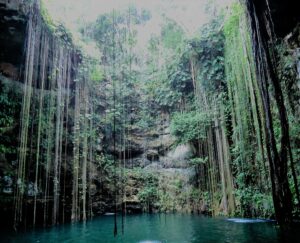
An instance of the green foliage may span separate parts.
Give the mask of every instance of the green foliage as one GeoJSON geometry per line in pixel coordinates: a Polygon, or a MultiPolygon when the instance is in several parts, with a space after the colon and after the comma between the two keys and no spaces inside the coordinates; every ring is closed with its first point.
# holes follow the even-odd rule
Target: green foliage
{"type": "Polygon", "coordinates": [[[194,166],[204,165],[207,164],[208,160],[208,157],[201,158],[197,157],[197,158],[190,159],[189,161],[189,165],[194,166]]]}
{"type": "Polygon", "coordinates": [[[143,105],[145,106],[142,106],[140,111],[139,111],[138,115],[140,118],[135,124],[136,126],[145,131],[146,131],[154,126],[155,126],[156,119],[154,118],[155,112],[153,115],[152,113],[154,112],[149,111],[147,105],[143,105]]]}
{"type": "Polygon", "coordinates": [[[144,207],[145,208],[150,204],[156,203],[155,202],[157,198],[157,191],[156,187],[150,186],[148,185],[144,187],[143,190],[138,193],[138,198],[141,203],[144,207]]]}
{"type": "Polygon", "coordinates": [[[7,83],[1,80],[0,83],[0,142],[1,140],[0,147],[0,154],[16,154],[16,138],[12,135],[16,128],[20,118],[21,103],[22,101],[21,96],[21,92],[20,88],[15,85],[7,83]]]}
{"type": "Polygon", "coordinates": [[[274,211],[272,198],[271,194],[266,194],[261,192],[257,189],[250,187],[246,188],[241,189],[243,190],[236,190],[235,193],[236,199],[238,203],[237,204],[237,209],[236,214],[245,217],[257,217],[270,218],[274,216],[274,211]]]}
{"type": "MultiPolygon", "coordinates": [[[[270,184],[268,180],[268,173],[266,167],[265,154],[264,147],[262,123],[263,119],[263,111],[258,83],[256,79],[256,69],[252,50],[251,37],[248,27],[245,10],[240,3],[234,3],[230,10],[230,14],[224,23],[225,45],[225,61],[226,75],[228,90],[227,114],[231,112],[232,128],[232,133],[230,135],[233,141],[231,146],[232,164],[232,169],[235,173],[234,181],[238,191],[236,196],[240,207],[241,214],[248,217],[262,213],[271,215],[271,208],[263,209],[259,200],[252,202],[251,198],[268,197],[269,193],[270,184]]],[[[276,129],[276,122],[273,123],[276,133],[280,133],[280,129],[276,129]]]]}
{"type": "Polygon", "coordinates": [[[46,24],[49,28],[50,30],[54,32],[56,28],[56,24],[55,24],[46,7],[45,8],[45,3],[43,1],[39,1],[41,2],[40,9],[40,10],[42,17],[46,24]]]}
{"type": "MultiPolygon", "coordinates": [[[[140,25],[148,21],[151,17],[149,11],[143,9],[141,10],[136,9],[134,6],[130,6],[126,11],[117,11],[115,10],[109,13],[103,14],[98,17],[95,24],[86,26],[81,30],[82,33],[85,32],[89,34],[97,43],[98,47],[102,52],[103,55],[101,59],[102,63],[106,65],[111,65],[123,59],[125,50],[127,45],[131,47],[135,46],[137,42],[137,32],[134,30],[132,30],[132,26],[136,25],[140,25]],[[129,27],[131,29],[129,32],[129,27]]],[[[132,62],[132,56],[127,57],[129,62],[132,62]]]]}
{"type": "Polygon", "coordinates": [[[179,58],[175,58],[168,64],[167,65],[167,81],[169,86],[172,90],[173,91],[178,92],[181,96],[190,94],[194,90],[192,78],[190,67],[190,61],[188,57],[188,60],[184,54],[179,58]]]}
{"type": "Polygon", "coordinates": [[[180,46],[183,40],[184,36],[184,32],[182,29],[175,21],[167,20],[167,22],[163,27],[161,33],[163,44],[166,48],[172,49],[174,50],[180,46]]]}
{"type": "Polygon", "coordinates": [[[158,89],[156,89],[156,93],[155,102],[165,110],[169,110],[173,108],[179,101],[180,100],[180,96],[178,92],[172,90],[168,87],[164,86],[162,86],[158,89]]]}
{"type": "Polygon", "coordinates": [[[222,31],[223,17],[221,16],[217,16],[204,26],[200,29],[199,38],[194,38],[188,42],[188,53],[189,53],[196,57],[199,68],[198,78],[202,86],[208,94],[211,93],[218,93],[226,90],[225,74],[224,63],[224,35],[222,31]]]}
{"type": "MultiPolygon", "coordinates": [[[[113,158],[111,156],[103,154],[99,154],[98,156],[97,154],[96,161],[97,169],[103,173],[110,182],[114,174],[114,166],[115,166],[113,158]]],[[[101,178],[104,179],[106,178],[101,178]]]]}
{"type": "Polygon", "coordinates": [[[240,20],[240,16],[241,17],[243,13],[243,9],[241,4],[237,3],[233,3],[235,4],[232,4],[231,9],[230,15],[229,15],[224,24],[224,33],[226,37],[226,40],[231,41],[233,41],[236,35],[236,29],[239,24],[240,20]]]}
{"type": "Polygon", "coordinates": [[[48,29],[53,33],[53,35],[57,37],[59,42],[60,41],[63,42],[68,48],[72,48],[73,46],[73,36],[71,31],[67,28],[66,28],[64,24],[60,23],[55,23],[53,19],[49,13],[47,8],[45,5],[44,1],[40,1],[40,13],[43,21],[47,28],[48,29]]]}
{"type": "MultiPolygon", "coordinates": [[[[155,103],[156,107],[160,107],[163,110],[168,111],[172,111],[179,103],[182,95],[179,90],[172,88],[168,82],[168,78],[165,72],[165,70],[161,71],[155,69],[150,71],[154,73],[154,74],[151,78],[151,79],[146,81],[144,85],[145,89],[145,95],[147,95],[148,99],[155,103]]],[[[152,61],[155,62],[155,60],[152,61]]]]}
{"type": "Polygon", "coordinates": [[[145,210],[149,212],[153,211],[152,210],[152,207],[155,206],[158,200],[158,189],[157,191],[158,184],[158,180],[157,176],[152,173],[143,172],[139,174],[143,177],[139,177],[139,182],[143,184],[142,190],[139,191],[137,196],[144,209],[145,210]]]}
{"type": "Polygon", "coordinates": [[[295,112],[297,106],[300,99],[299,89],[298,85],[299,81],[299,76],[297,70],[297,64],[298,60],[297,55],[292,55],[290,48],[285,41],[278,41],[276,48],[276,53],[278,61],[277,71],[280,79],[285,97],[292,112],[295,112]]]}
{"type": "Polygon", "coordinates": [[[207,127],[211,124],[211,116],[206,113],[202,113],[194,111],[190,112],[182,113],[174,113],[172,117],[171,124],[171,133],[176,137],[179,144],[184,144],[190,142],[194,142],[197,140],[201,140],[206,138],[206,131],[207,127]]]}
{"type": "Polygon", "coordinates": [[[104,76],[103,70],[102,70],[101,66],[97,65],[93,65],[90,72],[90,79],[94,82],[101,82],[99,81],[103,80],[104,76]]]}

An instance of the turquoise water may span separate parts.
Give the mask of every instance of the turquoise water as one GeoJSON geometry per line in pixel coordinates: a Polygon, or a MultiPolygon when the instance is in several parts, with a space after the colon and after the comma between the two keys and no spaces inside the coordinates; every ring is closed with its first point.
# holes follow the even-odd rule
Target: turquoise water
{"type": "Polygon", "coordinates": [[[133,243],[137,242],[144,243],[156,243],[160,242],[177,243],[192,242],[196,243],[207,242],[226,242],[230,243],[251,242],[265,242],[297,242],[296,238],[300,239],[300,234],[293,232],[283,235],[275,224],[270,222],[245,220],[228,220],[225,218],[211,218],[194,215],[170,214],[150,215],[145,214],[141,215],[134,215],[126,216],[124,223],[124,234],[122,235],[120,216],[118,219],[118,236],[114,239],[113,232],[113,216],[104,216],[98,217],[86,223],[80,223],[54,227],[55,228],[37,230],[25,233],[13,233],[1,232],[0,237],[0,242],[53,242],[57,243],[64,242],[105,242],[109,243],[120,242],[133,243]]]}

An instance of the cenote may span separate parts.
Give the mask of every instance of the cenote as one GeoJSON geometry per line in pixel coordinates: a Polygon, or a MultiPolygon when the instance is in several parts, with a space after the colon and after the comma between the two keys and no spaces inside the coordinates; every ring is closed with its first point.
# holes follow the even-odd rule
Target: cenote
{"type": "Polygon", "coordinates": [[[297,0],[44,0],[0,0],[0,242],[138,242],[142,243],[177,242],[293,242],[300,238],[295,222],[300,222],[300,17],[297,0]]]}
{"type": "Polygon", "coordinates": [[[124,231],[122,235],[121,220],[118,223],[120,227],[118,236],[114,237],[113,233],[114,223],[113,216],[101,216],[85,223],[78,223],[59,226],[48,229],[41,229],[30,232],[14,234],[2,233],[2,242],[77,242],[104,242],[111,243],[115,242],[134,243],[180,243],[223,242],[233,243],[254,242],[295,242],[299,234],[295,232],[288,237],[281,234],[279,229],[274,222],[266,222],[248,219],[245,223],[229,221],[227,218],[219,217],[213,218],[196,215],[178,214],[142,214],[140,215],[130,215],[125,217],[124,224],[124,231]]]}

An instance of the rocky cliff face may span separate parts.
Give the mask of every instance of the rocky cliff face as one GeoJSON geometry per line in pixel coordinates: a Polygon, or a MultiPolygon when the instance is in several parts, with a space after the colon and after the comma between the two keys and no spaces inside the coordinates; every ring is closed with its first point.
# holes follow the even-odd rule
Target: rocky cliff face
{"type": "Polygon", "coordinates": [[[0,60],[0,72],[5,76],[14,80],[18,80],[23,60],[23,51],[25,38],[26,26],[26,17],[20,10],[21,6],[19,2],[15,1],[5,1],[1,0],[0,3],[0,60]]]}
{"type": "MultiPolygon", "coordinates": [[[[8,216],[3,218],[13,221],[13,217],[16,198],[15,190],[20,190],[19,195],[22,194],[20,210],[32,212],[34,207],[40,215],[44,206],[48,204],[51,208],[53,204],[52,192],[42,199],[42,194],[47,194],[42,185],[43,179],[35,180],[37,174],[41,179],[46,177],[43,173],[46,166],[45,155],[46,133],[42,132],[42,123],[48,122],[47,129],[51,135],[54,123],[65,122],[60,131],[65,130],[65,134],[70,134],[73,126],[69,119],[70,114],[63,112],[65,105],[73,109],[74,103],[69,99],[65,102],[58,99],[74,90],[75,73],[79,62],[79,55],[70,42],[66,49],[66,43],[50,31],[37,6],[31,9],[31,19],[28,12],[31,1],[6,1],[0,0],[0,6],[0,121],[0,196],[1,214],[8,216]],[[23,169],[24,177],[20,175],[20,155],[24,151],[23,169]],[[46,109],[54,110],[55,105],[58,116],[46,109]],[[40,166],[37,170],[35,159],[40,166]],[[23,141],[24,149],[20,147],[23,141]],[[22,138],[25,130],[26,136],[22,138]],[[46,116],[50,117],[47,121],[46,116]]],[[[64,160],[67,162],[59,168],[59,173],[72,178],[72,142],[66,138],[65,144],[60,146],[61,153],[53,159],[46,170],[52,182],[61,186],[63,185],[70,196],[72,189],[72,180],[59,184],[55,178],[55,172],[52,161],[64,160]],[[61,152],[64,146],[65,153],[61,152]]],[[[68,204],[65,208],[66,215],[70,214],[70,197],[68,196],[59,202],[61,206],[68,204]]],[[[48,151],[50,156],[54,158],[55,151],[52,141],[48,151]]],[[[29,213],[22,220],[32,223],[33,214],[29,213]]],[[[0,222],[11,226],[13,222],[0,222]]],[[[51,184],[48,190],[54,191],[51,184]]],[[[49,137],[49,141],[54,140],[49,137]]],[[[38,220],[42,220],[42,216],[38,220]]]]}
{"type": "Polygon", "coordinates": [[[140,212],[144,211],[149,212],[161,211],[170,212],[176,211],[187,212],[206,212],[205,205],[201,204],[198,199],[192,200],[191,195],[195,189],[191,182],[195,174],[194,168],[190,166],[189,159],[195,156],[197,150],[190,144],[180,145],[176,145],[176,139],[170,133],[170,120],[165,118],[164,122],[159,122],[153,127],[145,131],[137,128],[133,128],[128,139],[131,146],[127,148],[133,156],[125,159],[125,165],[127,173],[125,181],[125,190],[124,203],[127,212],[140,212]]]}

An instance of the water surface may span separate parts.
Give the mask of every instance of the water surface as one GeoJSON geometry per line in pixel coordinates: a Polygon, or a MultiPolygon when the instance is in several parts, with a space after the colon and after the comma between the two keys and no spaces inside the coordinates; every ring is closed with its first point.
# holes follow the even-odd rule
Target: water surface
{"type": "Polygon", "coordinates": [[[257,243],[261,242],[265,243],[270,242],[296,242],[300,238],[300,234],[295,231],[283,235],[275,224],[271,222],[265,222],[262,220],[253,221],[249,220],[242,222],[238,220],[229,220],[225,218],[211,218],[195,215],[173,214],[156,214],[152,215],[144,214],[142,215],[128,215],[124,220],[124,233],[122,236],[121,217],[118,217],[118,236],[114,239],[113,232],[113,216],[104,216],[98,217],[86,223],[78,223],[71,225],[58,226],[50,229],[43,229],[17,234],[13,233],[1,232],[0,238],[0,242],[53,242],[57,243],[64,242],[78,242],[82,243],[91,242],[103,242],[112,243],[116,242],[133,243],[137,242],[142,243],[180,243],[191,242],[195,243],[208,242],[223,242],[234,243],[253,242],[257,243]]]}

